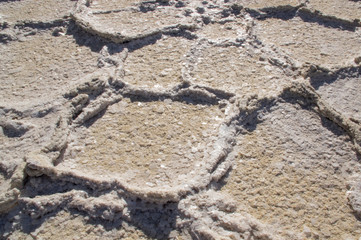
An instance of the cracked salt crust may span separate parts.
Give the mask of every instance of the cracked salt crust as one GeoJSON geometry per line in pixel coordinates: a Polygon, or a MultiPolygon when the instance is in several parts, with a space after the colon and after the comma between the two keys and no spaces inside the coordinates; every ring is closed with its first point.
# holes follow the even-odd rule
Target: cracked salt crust
{"type": "Polygon", "coordinates": [[[317,1],[237,1],[145,2],[104,0],[78,1],[71,20],[67,19],[69,2],[43,1],[41,7],[35,0],[0,2],[0,20],[11,24],[0,24],[0,51],[4,54],[1,92],[5,106],[0,106],[0,123],[12,121],[29,126],[29,130],[21,136],[12,137],[5,134],[0,137],[2,158],[0,181],[5,193],[0,195],[0,209],[6,213],[0,219],[0,232],[5,239],[38,238],[122,238],[138,239],[148,234],[145,238],[224,239],[278,239],[283,236],[287,239],[356,239],[360,237],[360,221],[355,217],[359,212],[359,188],[356,183],[348,185],[348,181],[360,176],[359,151],[360,139],[357,122],[348,120],[352,116],[357,119],[357,92],[359,76],[341,77],[339,70],[357,68],[360,40],[356,22],[350,23],[357,15],[357,1],[343,1],[338,9],[317,1]],[[306,82],[301,72],[307,72],[312,84],[313,70],[323,67],[336,69],[334,81],[326,81],[317,88],[320,98],[309,85],[294,84],[291,88],[287,86],[290,80],[306,82]],[[187,96],[219,102],[219,105],[202,105],[166,100],[170,98],[187,100],[187,96]],[[66,30],[74,30],[74,23],[97,37],[83,32],[65,34],[66,30]],[[104,47],[96,43],[99,37],[115,42],[104,47]],[[77,87],[63,98],[63,90],[69,87],[69,82],[77,87]],[[261,21],[252,15],[258,11],[266,18],[261,21]],[[330,118],[344,129],[319,116],[314,112],[330,118]],[[21,20],[31,20],[28,25],[13,25],[21,20]],[[331,103],[341,114],[334,111],[323,102],[331,103]],[[111,50],[129,48],[118,55],[111,50]],[[290,100],[284,94],[286,89],[294,98],[290,100]],[[235,129],[240,130],[240,135],[234,140],[235,129]],[[252,112],[253,106],[262,106],[256,112],[252,112]],[[62,23],[62,29],[50,27],[62,23]],[[276,17],[291,17],[287,21],[276,17]],[[353,145],[345,132],[355,141],[353,145]],[[295,102],[307,105],[302,108],[295,102]]]}
{"type": "Polygon", "coordinates": [[[237,161],[228,181],[222,190],[235,197],[239,203],[244,206],[244,210],[256,217],[272,225],[277,229],[282,229],[282,235],[286,238],[292,238],[292,232],[303,232],[307,238],[314,239],[357,239],[361,234],[361,223],[356,219],[348,205],[345,195],[348,176],[361,170],[347,136],[343,135],[338,127],[312,112],[290,103],[278,103],[268,109],[260,110],[257,120],[249,122],[250,133],[238,135],[238,144],[235,150],[238,154],[237,161]]]}
{"type": "Polygon", "coordinates": [[[143,102],[132,102],[126,99],[109,107],[106,113],[89,127],[82,127],[74,131],[74,142],[70,144],[69,152],[64,161],[59,167],[78,169],[82,171],[86,169],[98,175],[111,175],[124,179],[131,185],[143,186],[145,183],[148,187],[171,186],[176,186],[184,182],[189,178],[189,174],[193,176],[197,175],[195,169],[199,168],[204,158],[204,152],[206,145],[213,141],[218,133],[218,128],[223,119],[223,114],[217,105],[213,106],[188,104],[180,102],[165,101],[143,102]]]}
{"type": "Polygon", "coordinates": [[[97,69],[96,62],[98,55],[85,46],[79,46],[73,37],[68,35],[53,37],[51,31],[44,31],[31,36],[24,37],[22,41],[13,41],[7,44],[0,44],[0,67],[1,65],[0,77],[2,81],[0,88],[0,93],[2,97],[0,100],[0,106],[7,106],[20,107],[26,105],[33,105],[53,100],[59,96],[64,92],[65,83],[74,82],[78,81],[81,77],[97,69]]]}
{"type": "Polygon", "coordinates": [[[35,0],[24,0],[18,1],[0,2],[0,11],[1,21],[11,22],[24,21],[50,21],[62,18],[65,15],[69,15],[71,9],[74,5],[73,1],[44,0],[41,1],[35,0]],[[38,13],[41,12],[41,14],[38,13]]]}
{"type": "Polygon", "coordinates": [[[359,47],[361,44],[361,38],[354,32],[329,27],[325,27],[316,23],[302,21],[300,18],[296,17],[286,21],[280,19],[272,18],[260,21],[257,21],[256,33],[259,37],[261,41],[271,43],[283,50],[296,60],[305,63],[310,63],[330,68],[334,68],[349,65],[360,53],[359,47]]]}
{"type": "Polygon", "coordinates": [[[186,54],[187,54],[193,44],[193,42],[182,37],[163,37],[164,38],[158,40],[154,43],[135,50],[130,52],[129,52],[124,64],[125,76],[124,81],[131,84],[143,87],[154,88],[161,88],[168,89],[182,82],[182,69],[186,54]]]}

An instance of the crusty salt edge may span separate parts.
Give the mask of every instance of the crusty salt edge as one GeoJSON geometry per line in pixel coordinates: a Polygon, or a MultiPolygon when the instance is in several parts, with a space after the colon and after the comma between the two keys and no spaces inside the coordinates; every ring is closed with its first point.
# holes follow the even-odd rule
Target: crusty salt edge
{"type": "MultiPolygon", "coordinates": [[[[130,196],[148,201],[160,203],[165,202],[174,202],[179,201],[182,197],[188,193],[205,188],[214,179],[216,180],[220,178],[220,173],[216,170],[213,174],[205,171],[200,180],[192,179],[190,183],[171,188],[169,187],[154,188],[146,187],[137,187],[131,186],[123,180],[108,176],[105,178],[91,175],[77,170],[70,170],[54,166],[51,162],[52,162],[44,153],[33,153],[26,156],[27,164],[27,173],[31,176],[39,176],[44,174],[54,179],[70,182],[88,187],[92,189],[97,189],[97,191],[112,189],[121,190],[125,191],[130,196]]],[[[209,166],[217,164],[220,158],[217,151],[215,151],[215,158],[207,162],[209,166]]],[[[225,173],[224,168],[222,168],[221,173],[225,173]]]]}
{"type": "Polygon", "coordinates": [[[102,27],[92,23],[92,15],[87,6],[90,2],[86,0],[82,0],[77,2],[74,9],[71,14],[71,16],[75,23],[83,29],[88,32],[110,40],[115,43],[120,43],[132,41],[132,40],[144,38],[161,33],[165,33],[172,32],[176,30],[182,30],[187,29],[191,30],[196,28],[196,24],[185,24],[181,23],[165,26],[160,28],[156,28],[146,31],[139,33],[128,35],[124,35],[118,32],[108,31],[102,27]]]}
{"type": "Polygon", "coordinates": [[[91,217],[95,218],[99,217],[109,221],[114,220],[115,215],[121,215],[122,219],[126,220],[130,220],[129,218],[127,219],[126,215],[122,216],[122,212],[127,206],[126,202],[122,199],[115,199],[111,197],[106,195],[98,198],[90,197],[86,192],[78,190],[73,190],[63,193],[58,193],[50,195],[41,196],[33,197],[35,198],[24,197],[19,201],[25,205],[26,211],[33,219],[39,218],[47,214],[63,208],[67,208],[76,209],[80,211],[87,212],[91,217]]]}
{"type": "Polygon", "coordinates": [[[181,228],[188,228],[191,234],[194,239],[249,239],[253,237],[256,239],[282,239],[274,233],[270,227],[260,222],[249,214],[236,212],[238,204],[232,198],[225,194],[217,192],[213,190],[207,190],[196,195],[190,196],[180,201],[178,207],[181,214],[185,221],[179,224],[181,228]]]}
{"type": "Polygon", "coordinates": [[[246,117],[250,115],[258,110],[260,104],[263,102],[271,103],[273,101],[277,101],[278,97],[283,97],[288,94],[293,94],[292,98],[304,98],[307,102],[307,104],[313,105],[313,110],[318,114],[330,120],[343,129],[350,137],[354,145],[354,149],[357,153],[361,154],[361,125],[349,119],[326,103],[319,94],[315,91],[313,87],[307,83],[302,82],[292,81],[289,86],[285,87],[279,96],[272,97],[268,98],[259,99],[258,96],[251,96],[238,99],[241,112],[245,113],[246,117]],[[255,100],[255,103],[249,104],[251,100],[255,100]]]}
{"type": "Polygon", "coordinates": [[[303,96],[317,106],[314,110],[321,115],[329,119],[342,128],[346,131],[351,138],[354,144],[355,151],[361,154],[361,126],[347,118],[340,113],[325,102],[323,100],[319,94],[308,84],[296,82],[294,82],[291,86],[285,89],[284,92],[289,92],[297,94],[303,96]]]}
{"type": "MultiPolygon", "coordinates": [[[[175,224],[177,228],[188,229],[192,236],[201,237],[205,237],[208,239],[223,239],[246,238],[253,235],[257,239],[282,239],[275,234],[269,226],[260,222],[247,213],[240,213],[236,212],[238,204],[227,195],[219,193],[213,190],[207,190],[180,200],[177,208],[183,219],[175,224]]],[[[86,212],[89,216],[95,219],[102,219],[108,221],[112,221],[120,219],[130,222],[137,221],[131,217],[129,208],[133,208],[146,210],[151,208],[158,209],[163,209],[164,205],[140,204],[136,206],[129,206],[126,200],[117,196],[117,194],[111,193],[106,194],[99,197],[91,197],[86,192],[79,190],[73,190],[65,193],[57,193],[52,195],[38,196],[33,198],[23,197],[20,202],[25,205],[25,212],[29,214],[33,219],[40,218],[50,213],[64,209],[75,209],[82,212],[86,212]]]]}

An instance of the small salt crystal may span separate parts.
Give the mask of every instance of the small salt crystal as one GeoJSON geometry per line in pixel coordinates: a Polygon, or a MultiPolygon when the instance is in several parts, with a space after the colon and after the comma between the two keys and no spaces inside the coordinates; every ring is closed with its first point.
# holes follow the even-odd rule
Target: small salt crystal
{"type": "Polygon", "coordinates": [[[155,184],[148,182],[146,182],[146,186],[147,185],[151,187],[155,186],[155,184]]]}

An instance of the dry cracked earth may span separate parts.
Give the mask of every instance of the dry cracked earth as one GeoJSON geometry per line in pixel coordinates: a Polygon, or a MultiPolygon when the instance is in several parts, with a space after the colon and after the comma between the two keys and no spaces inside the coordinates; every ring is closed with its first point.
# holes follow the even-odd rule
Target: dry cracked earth
{"type": "Polygon", "coordinates": [[[361,240],[361,0],[152,0],[148,1],[124,0],[0,0],[0,239],[316,239],[361,240]]]}

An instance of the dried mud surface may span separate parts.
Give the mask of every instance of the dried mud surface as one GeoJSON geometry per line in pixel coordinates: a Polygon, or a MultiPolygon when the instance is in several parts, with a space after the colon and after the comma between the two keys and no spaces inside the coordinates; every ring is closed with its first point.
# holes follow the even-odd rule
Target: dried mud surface
{"type": "Polygon", "coordinates": [[[0,2],[0,217],[0,239],[310,239],[361,239],[361,227],[361,88],[361,2],[353,0],[331,1],[234,0],[224,1],[181,1],[89,0],[67,1],[6,0],[0,2]]]}

